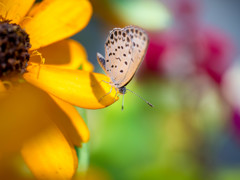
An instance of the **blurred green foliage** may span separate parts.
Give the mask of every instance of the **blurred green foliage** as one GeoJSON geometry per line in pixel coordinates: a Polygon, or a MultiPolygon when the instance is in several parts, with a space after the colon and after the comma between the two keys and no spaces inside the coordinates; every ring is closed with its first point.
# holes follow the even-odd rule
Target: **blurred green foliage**
{"type": "Polygon", "coordinates": [[[125,109],[121,112],[121,99],[113,105],[107,108],[101,110],[88,112],[89,126],[91,134],[90,147],[90,167],[100,167],[106,170],[113,179],[179,179],[185,180],[196,179],[205,179],[214,173],[209,170],[210,166],[209,162],[212,158],[210,153],[211,145],[221,131],[224,124],[222,112],[223,108],[219,98],[215,93],[208,89],[201,95],[199,103],[195,107],[191,104],[195,101],[193,92],[191,97],[185,96],[186,88],[179,88],[185,86],[189,83],[179,82],[170,82],[161,80],[158,84],[154,81],[146,83],[131,83],[128,88],[147,99],[155,105],[153,109],[139,98],[129,92],[125,96],[125,109]]]}

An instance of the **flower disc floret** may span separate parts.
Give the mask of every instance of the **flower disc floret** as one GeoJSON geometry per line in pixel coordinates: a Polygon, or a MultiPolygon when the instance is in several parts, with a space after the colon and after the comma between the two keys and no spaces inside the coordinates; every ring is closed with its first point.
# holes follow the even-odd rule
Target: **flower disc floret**
{"type": "Polygon", "coordinates": [[[23,73],[25,70],[30,56],[28,51],[31,46],[29,38],[29,36],[20,26],[16,24],[12,24],[8,21],[5,20],[0,22],[0,78],[1,78],[14,72],[15,73],[23,73]]]}

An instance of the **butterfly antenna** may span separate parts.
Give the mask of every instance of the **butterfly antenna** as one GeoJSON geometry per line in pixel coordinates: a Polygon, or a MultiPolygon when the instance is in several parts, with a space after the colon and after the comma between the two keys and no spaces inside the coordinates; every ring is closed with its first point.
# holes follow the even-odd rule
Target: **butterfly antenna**
{"type": "Polygon", "coordinates": [[[122,104],[122,112],[124,108],[124,95],[123,93],[122,104]]]}
{"type": "Polygon", "coordinates": [[[134,94],[140,98],[144,101],[150,106],[153,107],[153,105],[142,97],[137,94],[134,92],[128,89],[125,90],[127,90],[134,94]]]}

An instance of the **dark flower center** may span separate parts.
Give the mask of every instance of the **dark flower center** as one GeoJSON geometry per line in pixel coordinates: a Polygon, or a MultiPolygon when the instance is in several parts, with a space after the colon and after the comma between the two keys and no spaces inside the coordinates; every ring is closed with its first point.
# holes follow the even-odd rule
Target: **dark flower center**
{"type": "Polygon", "coordinates": [[[12,73],[23,73],[25,70],[30,56],[28,51],[31,46],[28,35],[19,25],[15,24],[11,24],[10,21],[4,20],[0,22],[0,78],[6,77],[6,76],[11,74],[12,73]]]}

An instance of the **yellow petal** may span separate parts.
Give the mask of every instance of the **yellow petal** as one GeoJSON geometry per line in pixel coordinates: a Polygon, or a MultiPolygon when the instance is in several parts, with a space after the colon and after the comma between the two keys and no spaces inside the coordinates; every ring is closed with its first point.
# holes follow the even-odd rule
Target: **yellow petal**
{"type": "Polygon", "coordinates": [[[6,180],[33,180],[34,178],[32,174],[28,168],[21,155],[18,151],[17,153],[10,156],[4,156],[4,157],[0,162],[0,175],[1,179],[6,180]]]}
{"type": "Polygon", "coordinates": [[[69,118],[66,122],[66,120],[60,122],[62,127],[66,128],[70,138],[72,141],[74,145],[80,146],[81,144],[81,142],[87,142],[89,139],[89,131],[84,121],[75,108],[71,105],[51,95],[51,96],[53,99],[63,111],[67,114],[69,118]]]}
{"type": "Polygon", "coordinates": [[[36,86],[69,103],[83,108],[92,109],[97,109],[106,107],[118,100],[115,89],[113,88],[111,93],[109,93],[112,86],[105,82],[110,82],[110,79],[106,76],[102,74],[95,73],[79,70],[69,70],[57,68],[45,65],[41,65],[33,63],[27,67],[27,73],[24,74],[24,78],[29,82],[36,86]]]}
{"type": "Polygon", "coordinates": [[[43,107],[48,109],[51,105],[45,101],[48,94],[35,87],[27,84],[28,83],[23,83],[7,91],[6,97],[1,98],[0,105],[0,115],[1,119],[0,124],[0,157],[13,152],[18,151],[23,142],[30,137],[38,133],[49,125],[49,122],[45,120],[47,116],[44,112],[43,107]]]}
{"type": "Polygon", "coordinates": [[[20,21],[20,20],[24,19],[24,17],[28,11],[31,7],[35,0],[0,0],[0,15],[4,18],[9,20],[13,20],[11,22],[15,23],[19,23],[20,21]]]}
{"type": "Polygon", "coordinates": [[[24,159],[29,168],[37,179],[71,179],[75,172],[77,167],[77,157],[76,152],[73,145],[67,141],[59,129],[53,124],[51,128],[47,129],[40,134],[34,137],[23,145],[21,152],[24,159]]]}
{"type": "MultiPolygon", "coordinates": [[[[56,66],[60,68],[71,69],[77,69],[81,66],[83,70],[89,71],[93,71],[93,65],[87,60],[87,56],[86,52],[84,48],[81,44],[76,41],[69,39],[67,40],[63,40],[37,50],[41,54],[44,59],[45,57],[45,64],[50,65],[56,66]]],[[[41,62],[41,57],[38,55],[32,55],[30,59],[30,62],[34,62],[38,63],[41,62]]]]}
{"type": "Polygon", "coordinates": [[[32,45],[32,49],[36,49],[66,38],[71,36],[78,32],[85,27],[88,23],[90,19],[92,12],[92,6],[88,0],[49,0],[47,1],[42,1],[33,11],[28,14],[31,18],[23,22],[22,27],[28,32],[30,36],[30,41],[32,45]]]}
{"type": "Polygon", "coordinates": [[[0,93],[7,91],[6,90],[6,89],[2,81],[0,79],[0,93]]]}
{"type": "Polygon", "coordinates": [[[29,138],[39,133],[43,130],[48,127],[50,123],[54,122],[62,132],[65,136],[68,139],[76,145],[80,146],[82,141],[83,142],[87,141],[89,137],[89,132],[81,117],[77,116],[76,112],[66,105],[66,106],[59,107],[53,99],[45,92],[33,86],[26,83],[23,83],[16,87],[12,87],[12,89],[8,90],[5,96],[1,98],[0,103],[0,113],[1,117],[0,126],[0,158],[5,154],[9,154],[15,151],[18,151],[19,147],[29,138]],[[69,113],[74,113],[70,116],[69,113]],[[75,117],[76,119],[70,119],[75,117]],[[77,120],[80,122],[75,122],[77,120]]]}

